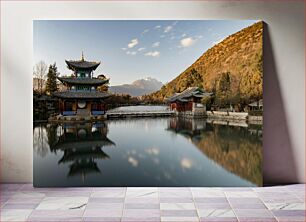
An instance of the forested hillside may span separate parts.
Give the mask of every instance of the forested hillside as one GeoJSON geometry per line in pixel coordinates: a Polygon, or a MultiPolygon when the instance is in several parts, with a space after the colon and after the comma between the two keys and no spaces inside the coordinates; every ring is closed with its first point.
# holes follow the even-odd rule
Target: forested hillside
{"type": "Polygon", "coordinates": [[[215,103],[222,106],[228,104],[246,104],[250,102],[258,100],[262,98],[263,69],[262,46],[263,22],[258,22],[226,38],[221,42],[209,49],[196,61],[182,73],[177,77],[165,85],[158,91],[149,95],[150,99],[161,101],[175,93],[184,91],[187,87],[196,86],[202,87],[207,91],[215,93],[215,103]]]}

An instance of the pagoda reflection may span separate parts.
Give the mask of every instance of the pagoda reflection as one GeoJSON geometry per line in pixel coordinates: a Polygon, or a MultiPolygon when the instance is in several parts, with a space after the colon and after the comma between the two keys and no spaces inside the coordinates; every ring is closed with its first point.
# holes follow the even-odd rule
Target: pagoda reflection
{"type": "Polygon", "coordinates": [[[262,185],[262,142],[259,133],[254,133],[253,131],[259,132],[262,130],[257,128],[251,129],[254,126],[237,125],[237,123],[231,125],[230,123],[225,124],[217,122],[209,121],[202,119],[178,118],[171,118],[168,122],[168,126],[167,130],[183,136],[197,147],[203,154],[228,171],[257,185],[262,185]]]}
{"type": "Polygon", "coordinates": [[[108,130],[106,122],[98,122],[96,123],[64,123],[58,126],[57,129],[58,138],[56,142],[50,147],[51,151],[56,152],[60,151],[63,152],[63,156],[58,162],[58,164],[69,164],[70,162],[69,168],[68,177],[77,176],[81,176],[84,182],[86,175],[93,173],[101,173],[97,163],[98,160],[109,159],[110,157],[101,149],[108,146],[114,146],[115,144],[109,139],[107,137],[108,130]]]}

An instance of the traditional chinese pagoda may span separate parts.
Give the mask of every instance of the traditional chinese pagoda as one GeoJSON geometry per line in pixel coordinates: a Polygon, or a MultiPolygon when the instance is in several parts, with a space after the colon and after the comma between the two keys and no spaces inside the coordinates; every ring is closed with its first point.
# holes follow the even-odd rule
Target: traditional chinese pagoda
{"type": "Polygon", "coordinates": [[[66,86],[67,90],[59,92],[55,92],[54,95],[59,98],[59,108],[61,116],[80,116],[84,117],[99,116],[104,115],[106,111],[106,106],[104,100],[111,95],[106,92],[98,91],[98,87],[102,87],[110,81],[103,75],[99,75],[97,78],[93,76],[94,72],[100,64],[100,62],[89,61],[85,61],[83,53],[81,59],[76,61],[68,60],[70,61],[65,61],[68,68],[74,73],[69,77],[58,77],[59,80],[66,86]]]}

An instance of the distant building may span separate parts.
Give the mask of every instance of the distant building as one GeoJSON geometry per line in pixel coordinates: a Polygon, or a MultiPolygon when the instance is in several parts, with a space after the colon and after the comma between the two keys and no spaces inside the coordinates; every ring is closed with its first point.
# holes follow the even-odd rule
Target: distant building
{"type": "Polygon", "coordinates": [[[180,93],[177,93],[172,96],[171,97],[166,99],[166,102],[170,104],[170,110],[175,111],[179,114],[184,115],[193,115],[191,116],[200,115],[205,115],[206,113],[206,106],[201,103],[201,99],[205,97],[209,97],[213,95],[213,93],[209,93],[204,91],[198,87],[189,87],[184,91],[180,93]]]}
{"type": "Polygon", "coordinates": [[[252,103],[248,104],[248,107],[249,111],[262,111],[263,109],[263,99],[258,100],[260,101],[256,101],[252,103]]]}
{"type": "Polygon", "coordinates": [[[106,108],[104,100],[111,95],[106,92],[101,92],[96,89],[108,83],[110,79],[102,78],[94,78],[93,73],[100,64],[100,62],[93,62],[85,60],[83,54],[81,60],[73,61],[66,61],[67,67],[74,72],[71,77],[58,77],[58,80],[68,89],[60,92],[55,92],[54,95],[60,99],[59,103],[60,113],[65,116],[71,116],[75,115],[84,116],[95,116],[104,115],[106,111],[106,108]]]}

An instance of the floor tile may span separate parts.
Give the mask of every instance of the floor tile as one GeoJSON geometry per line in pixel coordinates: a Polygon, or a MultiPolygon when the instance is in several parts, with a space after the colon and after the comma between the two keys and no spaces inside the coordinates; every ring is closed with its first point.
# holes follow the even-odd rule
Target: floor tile
{"type": "Polygon", "coordinates": [[[121,222],[159,222],[161,220],[160,217],[147,217],[143,216],[145,217],[123,217],[121,220],[121,222]]]}
{"type": "Polygon", "coordinates": [[[158,189],[156,188],[132,188],[128,187],[126,193],[126,198],[158,198],[158,189]]]}
{"type": "Polygon", "coordinates": [[[121,217],[122,215],[123,209],[86,209],[83,217],[121,217]]]}
{"type": "Polygon", "coordinates": [[[272,210],[273,215],[275,215],[277,217],[304,217],[304,219],[306,215],[305,214],[305,210],[272,210]]]}
{"type": "Polygon", "coordinates": [[[192,194],[189,188],[181,188],[181,191],[180,188],[159,188],[159,196],[162,197],[192,197],[192,194]]]}
{"type": "Polygon", "coordinates": [[[163,210],[195,210],[196,208],[194,203],[160,203],[160,209],[163,210]]]}
{"type": "Polygon", "coordinates": [[[106,189],[105,187],[105,189],[98,191],[96,191],[92,192],[91,197],[105,197],[110,198],[117,197],[121,198],[125,197],[126,190],[121,188],[117,189],[106,189]]]}
{"type": "Polygon", "coordinates": [[[88,197],[81,197],[76,196],[72,197],[47,197],[43,199],[36,209],[39,210],[61,210],[80,209],[85,209],[85,207],[88,201],[88,197]]]}
{"type": "Polygon", "coordinates": [[[221,189],[211,188],[191,188],[192,193],[194,197],[224,197],[225,195],[225,194],[221,189]]]}
{"type": "Polygon", "coordinates": [[[256,198],[257,196],[258,195],[254,192],[250,191],[239,191],[241,192],[235,191],[228,191],[226,192],[225,193],[226,197],[230,198],[233,197],[244,197],[242,198],[248,197],[252,197],[256,198]]]}
{"type": "Polygon", "coordinates": [[[87,209],[123,209],[124,205],[123,203],[104,203],[98,202],[94,203],[92,202],[88,202],[86,208],[87,209]]]}
{"type": "Polygon", "coordinates": [[[201,217],[200,220],[202,222],[238,222],[238,219],[234,217],[201,217]]]}
{"type": "Polygon", "coordinates": [[[199,209],[231,209],[231,207],[229,203],[227,202],[223,203],[195,203],[196,208],[199,209]]]}
{"type": "Polygon", "coordinates": [[[164,217],[197,217],[197,211],[195,210],[161,210],[161,216],[164,217]]]}
{"type": "Polygon", "coordinates": [[[36,210],[33,210],[30,216],[32,218],[36,217],[37,218],[74,218],[82,217],[84,212],[84,210],[79,210],[81,209],[75,210],[40,210],[34,209],[36,210]]]}
{"type": "Polygon", "coordinates": [[[156,203],[126,203],[124,206],[125,209],[158,209],[160,208],[160,204],[156,203]]]}
{"type": "Polygon", "coordinates": [[[35,209],[38,205],[38,203],[34,204],[30,203],[25,204],[15,203],[9,203],[5,204],[2,208],[3,209],[35,209]]]}
{"type": "Polygon", "coordinates": [[[158,209],[124,209],[123,213],[123,217],[130,218],[143,218],[141,217],[145,218],[160,217],[160,210],[158,209]]]}
{"type": "Polygon", "coordinates": [[[79,222],[83,220],[83,218],[81,217],[68,217],[64,216],[60,217],[31,217],[31,216],[25,221],[32,222],[79,222]]]}
{"type": "Polygon", "coordinates": [[[94,197],[90,197],[88,201],[90,203],[122,203],[124,202],[124,198],[108,198],[94,197]]]}
{"type": "Polygon", "coordinates": [[[254,218],[273,218],[273,216],[271,212],[269,210],[265,209],[234,209],[234,211],[236,215],[238,218],[249,218],[247,217],[254,218]]]}
{"type": "Polygon", "coordinates": [[[159,199],[157,198],[126,198],[125,201],[125,203],[144,203],[142,204],[153,203],[157,204],[159,203],[159,199]]]}
{"type": "Polygon", "coordinates": [[[235,217],[235,215],[233,211],[234,210],[228,209],[198,209],[198,213],[200,217],[205,217],[203,218],[212,217],[235,217]]]}
{"type": "Polygon", "coordinates": [[[1,221],[5,222],[10,221],[25,221],[32,212],[32,210],[26,209],[1,209],[1,221]]]}
{"type": "Polygon", "coordinates": [[[224,197],[195,197],[194,200],[197,203],[228,203],[228,200],[224,197]]]}
{"type": "Polygon", "coordinates": [[[240,222],[276,222],[278,221],[274,218],[264,218],[248,217],[243,217],[238,219],[239,221],[240,222]]]}
{"type": "Polygon", "coordinates": [[[249,197],[245,198],[240,198],[242,197],[237,198],[229,197],[228,200],[230,204],[259,204],[264,203],[260,200],[262,199],[249,197]]]}
{"type": "Polygon", "coordinates": [[[305,210],[305,203],[267,203],[265,204],[269,210],[305,210]]]}
{"type": "Polygon", "coordinates": [[[262,203],[232,203],[230,204],[233,209],[267,209],[266,205],[265,205],[262,203]]]}
{"type": "Polygon", "coordinates": [[[86,222],[119,222],[121,221],[121,217],[83,217],[83,220],[81,221],[86,222]]]}
{"type": "Polygon", "coordinates": [[[193,198],[183,197],[178,198],[172,197],[160,197],[160,203],[193,203],[193,198]]]}
{"type": "Polygon", "coordinates": [[[199,218],[197,217],[161,217],[161,222],[199,222],[199,218]]]}

